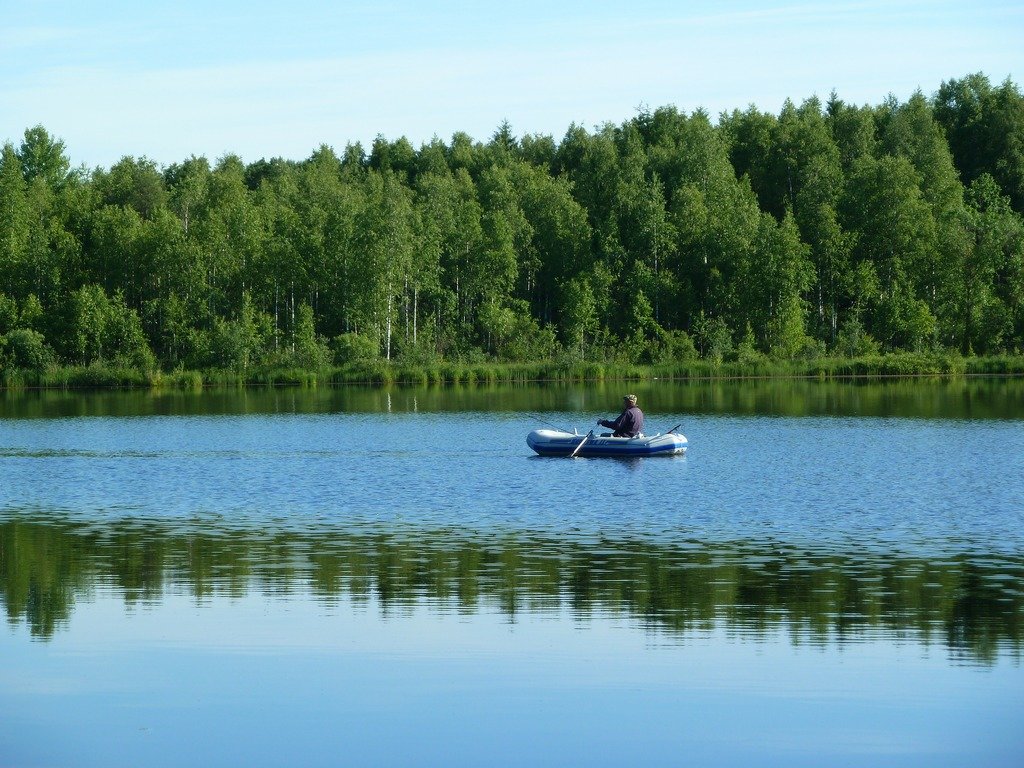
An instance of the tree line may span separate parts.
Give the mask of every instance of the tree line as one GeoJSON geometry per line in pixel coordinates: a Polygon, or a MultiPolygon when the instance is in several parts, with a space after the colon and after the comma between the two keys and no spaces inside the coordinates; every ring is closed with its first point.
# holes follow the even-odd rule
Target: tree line
{"type": "Polygon", "coordinates": [[[880,352],[942,350],[965,354],[1019,353],[1024,346],[1024,96],[1011,80],[994,86],[983,73],[943,82],[936,94],[855,107],[836,97],[785,103],[777,116],[751,107],[711,117],[701,109],[687,116],[669,105],[590,130],[572,124],[559,142],[549,135],[515,136],[506,122],[484,143],[461,133],[414,148],[406,138],[348,145],[340,155],[323,145],[303,161],[191,157],[163,168],[147,158],[125,157],[108,169],[73,167],[62,142],[40,125],[26,130],[20,145],[4,144],[0,167],[0,370],[114,363],[145,371],[286,366],[313,369],[369,358],[423,365],[441,360],[520,361],[566,358],[641,363],[694,359],[856,357],[880,352]]]}

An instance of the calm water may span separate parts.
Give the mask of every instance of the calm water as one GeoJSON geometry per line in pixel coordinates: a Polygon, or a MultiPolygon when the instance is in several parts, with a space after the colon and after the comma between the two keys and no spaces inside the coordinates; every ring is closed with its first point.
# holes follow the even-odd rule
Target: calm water
{"type": "Polygon", "coordinates": [[[0,393],[0,599],[9,621],[0,632],[0,766],[75,765],[681,765],[1021,765],[1024,754],[1024,381],[966,380],[834,385],[811,382],[633,385],[654,433],[680,424],[692,447],[685,457],[620,460],[535,458],[524,442],[529,429],[552,424],[584,431],[617,406],[623,386],[231,392],[193,395],[0,393]]]}

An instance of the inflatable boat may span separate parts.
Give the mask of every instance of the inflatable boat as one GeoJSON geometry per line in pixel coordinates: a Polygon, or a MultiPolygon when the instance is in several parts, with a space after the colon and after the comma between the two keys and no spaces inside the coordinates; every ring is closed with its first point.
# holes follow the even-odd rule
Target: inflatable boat
{"type": "Polygon", "coordinates": [[[527,444],[540,456],[615,457],[631,457],[684,454],[688,445],[685,437],[674,432],[649,436],[641,435],[633,438],[599,435],[592,432],[585,435],[554,429],[538,429],[530,432],[527,437],[527,444]]]}

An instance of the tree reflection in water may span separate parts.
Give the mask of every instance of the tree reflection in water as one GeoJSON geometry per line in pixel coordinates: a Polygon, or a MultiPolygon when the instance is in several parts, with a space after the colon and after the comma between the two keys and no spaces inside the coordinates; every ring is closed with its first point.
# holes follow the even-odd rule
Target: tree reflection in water
{"type": "Polygon", "coordinates": [[[71,620],[75,604],[99,588],[114,589],[127,603],[158,602],[171,591],[185,589],[198,598],[249,594],[308,596],[311,600],[375,602],[385,611],[416,603],[468,611],[495,605],[513,620],[517,613],[571,609],[583,620],[597,612],[623,614],[651,629],[683,638],[690,632],[719,626],[754,639],[785,630],[800,642],[842,644],[876,631],[895,633],[923,644],[942,643],[952,655],[983,663],[1020,653],[1024,559],[964,552],[930,558],[883,552],[813,550],[781,541],[671,542],[636,540],[578,540],[510,531],[500,533],[425,529],[417,526],[368,529],[258,530],[227,527],[213,521],[174,522],[123,520],[84,521],[50,515],[12,514],[0,519],[0,595],[11,623],[25,622],[35,638],[49,639],[71,620]]]}
{"type": "MultiPolygon", "coordinates": [[[[440,412],[571,413],[580,411],[585,403],[600,404],[601,410],[621,397],[621,381],[590,383],[544,383],[429,386],[288,388],[216,389],[193,392],[151,390],[82,392],[59,390],[0,391],[0,418],[62,418],[92,416],[202,415],[302,413],[433,413],[440,412]]],[[[630,384],[651,413],[798,416],[835,416],[964,419],[1019,419],[1024,395],[1024,379],[1004,378],[937,377],[906,379],[867,378],[834,380],[764,379],[697,381],[638,381],[630,384]]]]}

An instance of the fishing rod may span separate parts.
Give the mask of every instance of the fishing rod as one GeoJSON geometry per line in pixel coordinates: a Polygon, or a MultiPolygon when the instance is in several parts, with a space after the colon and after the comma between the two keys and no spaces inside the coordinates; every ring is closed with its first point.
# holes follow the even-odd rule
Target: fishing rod
{"type": "Polygon", "coordinates": [[[532,413],[528,413],[527,415],[546,425],[563,432],[569,433],[569,430],[563,428],[551,423],[542,418],[538,414],[532,413]]]}

